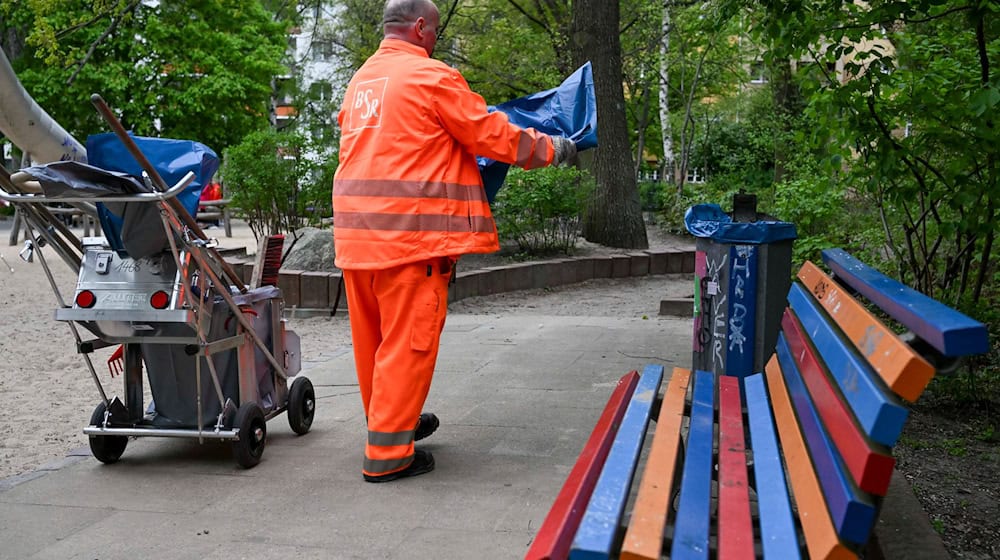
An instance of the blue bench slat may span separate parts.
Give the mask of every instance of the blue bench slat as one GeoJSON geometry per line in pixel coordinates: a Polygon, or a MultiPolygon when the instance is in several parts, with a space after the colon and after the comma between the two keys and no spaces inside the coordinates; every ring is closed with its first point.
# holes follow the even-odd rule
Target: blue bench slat
{"type": "Polygon", "coordinates": [[[862,545],[867,539],[875,519],[876,509],[868,496],[857,488],[839,457],[839,452],[823,426],[791,352],[784,334],[780,332],[776,352],[790,397],[800,424],[800,429],[806,439],[811,459],[821,485],[832,521],[840,538],[845,541],[862,545]]]}
{"type": "Polygon", "coordinates": [[[785,558],[792,560],[801,558],[800,548],[796,534],[795,524],[788,496],[788,490],[779,452],[771,406],[765,386],[763,374],[756,374],[746,378],[744,383],[749,429],[758,504],[762,548],[765,558],[785,558]]]}
{"type": "Polygon", "coordinates": [[[673,560],[692,559],[707,559],[709,555],[709,532],[713,462],[714,416],[715,392],[715,377],[713,373],[699,370],[695,374],[690,417],[690,425],[680,490],[671,555],[673,560]]]}
{"type": "Polygon", "coordinates": [[[570,553],[570,559],[605,559],[610,557],[614,540],[625,505],[650,417],[652,405],[656,399],[663,376],[663,366],[648,365],[644,369],[606,460],[574,539],[570,553]]]}
{"type": "Polygon", "coordinates": [[[863,263],[842,249],[829,249],[822,252],[823,261],[838,277],[946,356],[961,356],[984,353],[989,350],[988,331],[985,325],[887,276],[863,263]]]}
{"type": "Polygon", "coordinates": [[[908,411],[895,395],[891,394],[865,360],[857,355],[848,342],[843,340],[813,298],[797,283],[792,285],[788,297],[789,305],[793,310],[819,352],[862,428],[872,440],[890,447],[894,445],[900,434],[908,415],[908,411]]]}

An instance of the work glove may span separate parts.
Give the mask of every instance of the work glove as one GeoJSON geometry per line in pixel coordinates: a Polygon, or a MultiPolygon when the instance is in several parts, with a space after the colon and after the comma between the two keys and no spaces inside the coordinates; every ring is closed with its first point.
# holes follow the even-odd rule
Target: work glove
{"type": "Polygon", "coordinates": [[[577,153],[576,144],[569,138],[557,136],[552,136],[553,147],[555,152],[552,164],[554,167],[575,157],[577,153]]]}

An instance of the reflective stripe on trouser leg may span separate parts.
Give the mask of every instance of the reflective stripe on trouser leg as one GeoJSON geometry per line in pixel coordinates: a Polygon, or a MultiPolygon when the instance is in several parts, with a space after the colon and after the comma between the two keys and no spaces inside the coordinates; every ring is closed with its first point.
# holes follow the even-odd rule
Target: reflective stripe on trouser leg
{"type": "Polygon", "coordinates": [[[343,270],[344,286],[346,294],[356,372],[365,416],[368,417],[376,350],[381,342],[380,314],[374,290],[374,275],[372,271],[358,270],[343,270]]]}
{"type": "MultiPolygon", "coordinates": [[[[377,331],[368,326],[363,333],[351,326],[356,347],[360,337],[369,337],[360,343],[363,348],[375,348],[370,382],[371,392],[366,411],[367,415],[369,436],[365,452],[364,473],[371,475],[387,474],[407,467],[412,460],[414,431],[429,390],[438,351],[438,346],[447,310],[447,293],[451,264],[443,266],[442,259],[432,259],[385,270],[370,272],[372,292],[377,303],[380,325],[377,331]]],[[[359,383],[362,372],[359,368],[359,383]]]]}

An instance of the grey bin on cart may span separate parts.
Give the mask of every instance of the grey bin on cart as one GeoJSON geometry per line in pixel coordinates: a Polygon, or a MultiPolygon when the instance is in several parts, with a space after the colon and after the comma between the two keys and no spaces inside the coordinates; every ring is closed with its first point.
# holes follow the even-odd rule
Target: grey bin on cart
{"type": "MultiPolygon", "coordinates": [[[[767,358],[773,353],[791,279],[792,244],[797,234],[792,223],[757,218],[755,199],[751,198],[751,212],[739,207],[734,213],[739,221],[735,221],[716,204],[693,205],[685,214],[685,226],[696,238],[695,293],[693,347],[693,368],[741,378],[763,370],[767,358]]],[[[747,195],[737,195],[737,200],[745,199],[747,195]]]]}

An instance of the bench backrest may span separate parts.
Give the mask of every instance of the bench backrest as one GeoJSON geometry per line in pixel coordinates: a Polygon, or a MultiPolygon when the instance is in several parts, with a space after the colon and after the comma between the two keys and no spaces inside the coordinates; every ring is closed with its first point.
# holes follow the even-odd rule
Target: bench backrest
{"type": "MultiPolygon", "coordinates": [[[[759,397],[764,379],[780,437],[781,446],[806,546],[812,558],[849,557],[868,541],[882,497],[886,494],[894,465],[891,449],[899,437],[909,412],[903,401],[916,401],[934,374],[936,368],[850,294],[849,290],[863,295],[893,321],[905,327],[945,358],[985,352],[988,348],[986,327],[962,314],[891,279],[839,249],[823,251],[823,261],[834,273],[836,281],[811,263],[805,263],[790,291],[775,352],[762,374],[747,379],[748,400],[759,397]]],[[[750,438],[757,458],[756,435],[751,427],[750,438]]]]}
{"type": "Polygon", "coordinates": [[[879,273],[839,249],[823,252],[824,263],[835,273],[836,281],[810,262],[803,266],[790,290],[775,352],[762,373],[740,378],[675,368],[657,407],[655,402],[664,373],[662,366],[647,366],[640,377],[635,371],[623,376],[525,558],[533,559],[591,558],[658,559],[666,552],[670,558],[708,558],[713,545],[719,558],[800,558],[804,549],[811,558],[853,558],[868,540],[895,464],[891,452],[909,412],[902,401],[916,401],[935,372],[934,366],[847,292],[859,293],[922,340],[938,361],[987,351],[987,327],[879,273]],[[657,423],[640,480],[634,473],[650,419],[657,423]],[[627,503],[633,503],[626,528],[622,524],[627,503]],[[757,502],[755,523],[751,502],[757,502]]]}

